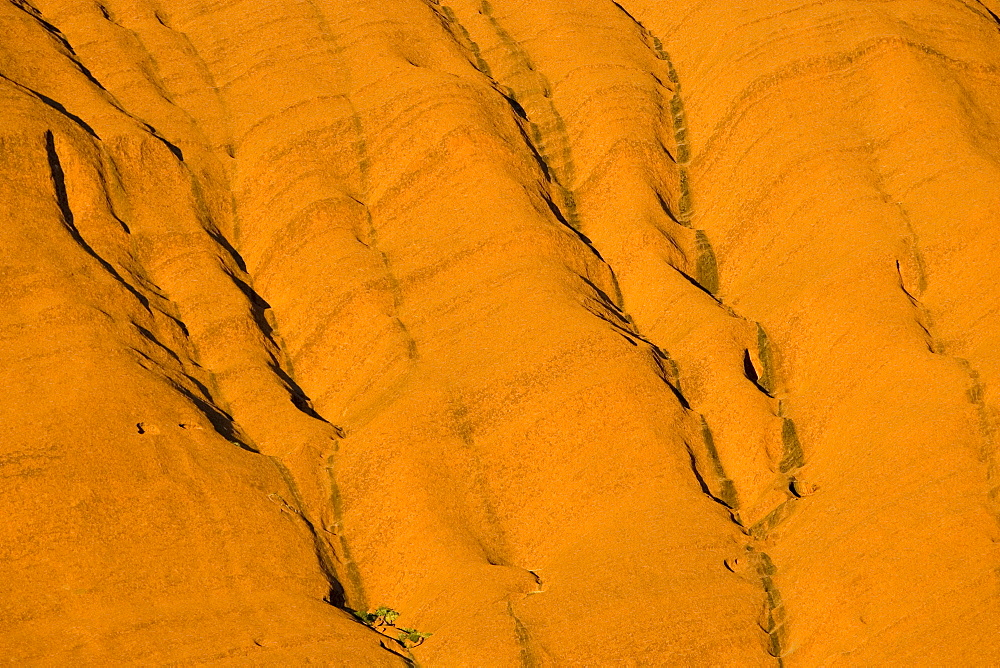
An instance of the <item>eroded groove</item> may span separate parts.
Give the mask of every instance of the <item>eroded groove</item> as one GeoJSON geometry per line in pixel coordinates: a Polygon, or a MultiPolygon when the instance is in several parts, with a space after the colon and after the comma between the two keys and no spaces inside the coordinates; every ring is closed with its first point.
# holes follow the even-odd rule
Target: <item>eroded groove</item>
{"type": "Polygon", "coordinates": [[[515,628],[515,632],[520,649],[520,662],[522,668],[535,668],[541,664],[537,660],[534,655],[529,631],[517,616],[514,611],[512,602],[507,602],[507,609],[515,628]]]}
{"type": "Polygon", "coordinates": [[[55,100],[32,89],[0,73],[0,77],[18,89],[27,93],[72,121],[95,139],[100,139],[94,129],[79,116],[67,110],[64,105],[55,100]]]}
{"type": "Polygon", "coordinates": [[[57,203],[60,210],[63,224],[65,228],[79,247],[95,260],[108,274],[131,294],[142,306],[147,312],[151,312],[149,300],[133,286],[125,280],[117,270],[107,261],[97,253],[81,234],[75,223],[75,217],[70,205],[68,197],[65,176],[59,156],[56,149],[54,136],[51,131],[46,131],[45,139],[47,158],[57,203]]]}
{"type": "Polygon", "coordinates": [[[91,72],[83,63],[69,41],[58,28],[44,18],[41,12],[26,0],[10,0],[11,4],[24,12],[40,25],[47,33],[65,49],[69,58],[79,71],[93,84],[103,91],[107,92],[106,88],[95,78],[91,72]]]}
{"type": "Polygon", "coordinates": [[[967,619],[993,621],[1000,501],[991,323],[989,250],[995,183],[976,180],[995,163],[996,4],[915,2],[787,7],[623,0],[578,1],[391,0],[74,5],[68,0],[8,0],[1,86],[12,112],[0,143],[3,163],[0,283],[0,343],[6,358],[2,466],[11,519],[0,553],[10,571],[0,648],[16,664],[158,657],[180,664],[220,660],[416,665],[413,654],[340,613],[389,604],[433,637],[416,652],[431,665],[790,664],[994,661],[1000,646],[967,619]],[[98,628],[85,617],[122,593],[164,602],[98,628]],[[872,190],[862,159],[893,186],[872,190]],[[46,606],[67,581],[63,607],[56,616],[46,606]],[[969,141],[949,146],[942,127],[969,141]],[[881,477],[877,498],[863,476],[881,477]]]}
{"type": "MultiPolygon", "coordinates": [[[[705,434],[706,459],[710,462],[717,491],[713,496],[732,509],[732,519],[746,534],[748,541],[746,548],[754,560],[760,583],[765,595],[764,622],[761,626],[768,638],[768,653],[776,659],[779,666],[783,665],[782,656],[786,648],[785,612],[780,593],[772,577],[778,571],[769,556],[759,548],[768,541],[770,532],[792,515],[798,497],[789,493],[790,498],[782,502],[749,528],[743,528],[738,495],[715,448],[706,419],[701,417],[705,434]]],[[[676,221],[692,228],[693,213],[689,167],[691,155],[688,138],[688,125],[680,79],[672,61],[661,40],[650,31],[623,6],[613,0],[614,4],[638,27],[658,59],[666,64],[673,91],[670,107],[673,126],[680,193],[678,197],[676,221]]],[[[758,358],[763,368],[753,383],[770,398],[775,391],[775,374],[771,345],[761,324],[746,320],[717,298],[720,286],[716,257],[704,230],[696,229],[695,241],[697,252],[696,271],[697,285],[718,299],[719,303],[732,317],[749,322],[756,328],[758,358]]],[[[779,466],[781,477],[774,485],[789,487],[796,471],[805,463],[793,420],[782,416],[782,432],[783,454],[779,466]]],[[[782,402],[778,400],[778,416],[783,412],[782,402]]]]}
{"type": "Polygon", "coordinates": [[[495,15],[491,3],[487,0],[482,0],[480,11],[485,17],[506,49],[507,57],[511,64],[507,66],[505,74],[487,64],[487,71],[497,72],[500,82],[509,92],[510,99],[517,101],[526,114],[531,130],[532,145],[544,161],[566,222],[570,227],[579,232],[581,228],[573,187],[575,176],[575,170],[571,148],[564,120],[552,102],[552,87],[549,81],[535,66],[529,55],[513,37],[505,30],[495,15]]]}
{"type": "Polygon", "coordinates": [[[1000,16],[996,13],[988,6],[981,0],[975,0],[978,4],[986,10],[994,23],[998,24],[998,30],[1000,30],[1000,16]]]}
{"type": "MultiPolygon", "coordinates": [[[[677,151],[681,188],[677,209],[680,213],[677,217],[690,228],[690,190],[686,167],[691,159],[687,141],[687,124],[678,76],[661,42],[640,24],[636,22],[656,56],[667,65],[669,79],[674,88],[670,104],[677,151]]],[[[708,430],[703,430],[703,453],[699,459],[692,453],[694,471],[700,483],[710,497],[733,510],[734,521],[739,525],[739,504],[733,483],[726,474],[708,430]],[[697,461],[703,457],[708,466],[700,468],[697,461]]],[[[718,292],[718,273],[714,253],[704,231],[695,230],[695,240],[698,258],[696,264],[697,285],[713,296],[718,292]]],[[[492,8],[486,3],[482,10],[513,59],[542,82],[538,87],[547,91],[548,81],[538,72],[530,57],[502,27],[492,13],[492,8]]],[[[782,418],[785,451],[782,461],[783,474],[791,475],[802,463],[801,449],[795,436],[794,424],[789,418],[782,418]]],[[[758,348],[764,367],[765,383],[769,383],[773,373],[769,346],[762,328],[758,323],[753,323],[758,332],[758,348]]],[[[670,358],[636,330],[632,318],[622,312],[629,325],[624,327],[619,323],[595,313],[614,327],[621,328],[627,340],[630,336],[651,345],[665,360],[670,358]]],[[[675,363],[672,380],[665,372],[664,379],[686,409],[692,408],[682,392],[675,363]]],[[[543,96],[547,105],[556,113],[554,105],[549,96],[543,96]]],[[[617,287],[618,282],[613,268],[607,265],[617,287]]],[[[545,159],[546,152],[540,146],[536,152],[545,159]]],[[[704,416],[699,414],[702,424],[708,427],[704,416]]],[[[742,319],[726,306],[727,311],[735,317],[742,319]]],[[[566,153],[571,150],[567,139],[566,153]]],[[[619,303],[621,299],[620,289],[617,289],[619,303]]],[[[787,487],[787,477],[785,483],[775,483],[787,487]]],[[[513,97],[517,98],[517,91],[513,90],[513,97]]]]}
{"type": "Polygon", "coordinates": [[[708,459],[712,465],[715,479],[718,483],[718,497],[729,509],[738,510],[740,505],[737,491],[733,482],[728,478],[715,445],[711,430],[703,414],[701,416],[702,432],[708,459]]]}
{"type": "MultiPolygon", "coordinates": [[[[473,56],[473,65],[484,75],[493,82],[493,74],[489,65],[483,57],[480,46],[474,41],[467,29],[463,26],[452,8],[438,0],[426,0],[435,11],[440,12],[442,23],[459,44],[473,56]]],[[[511,102],[516,105],[517,101],[512,99],[511,102]]]]}
{"type": "MultiPolygon", "coordinates": [[[[962,370],[967,382],[965,398],[974,408],[977,420],[977,428],[983,443],[978,457],[986,465],[987,497],[987,505],[996,522],[1000,527],[1000,460],[998,460],[995,436],[996,429],[990,416],[990,411],[984,400],[984,389],[981,383],[979,373],[968,359],[949,353],[945,344],[935,333],[934,320],[929,308],[919,299],[919,292],[916,296],[907,291],[899,261],[896,266],[900,281],[900,288],[905,293],[917,314],[917,319],[929,339],[929,349],[934,354],[957,363],[962,370]]],[[[914,240],[910,248],[918,267],[923,268],[923,262],[912,228],[907,220],[907,227],[914,240]]],[[[921,293],[926,289],[926,280],[921,270],[919,289],[921,293]]],[[[1000,578],[1000,570],[995,573],[1000,578]]]]}

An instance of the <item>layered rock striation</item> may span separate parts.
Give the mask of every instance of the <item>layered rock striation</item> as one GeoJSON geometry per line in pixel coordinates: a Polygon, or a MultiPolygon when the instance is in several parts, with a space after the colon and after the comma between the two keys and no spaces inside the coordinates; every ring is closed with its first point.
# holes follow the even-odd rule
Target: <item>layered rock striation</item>
{"type": "Polygon", "coordinates": [[[995,0],[852,0],[685,3],[675,0],[6,0],[0,4],[0,374],[0,494],[7,516],[0,533],[0,656],[11,665],[138,664],[520,666],[689,665],[992,665],[1000,662],[1000,413],[1000,7],[995,0]],[[434,634],[412,650],[359,623],[348,614],[385,604],[401,612],[400,624],[434,634]]]}

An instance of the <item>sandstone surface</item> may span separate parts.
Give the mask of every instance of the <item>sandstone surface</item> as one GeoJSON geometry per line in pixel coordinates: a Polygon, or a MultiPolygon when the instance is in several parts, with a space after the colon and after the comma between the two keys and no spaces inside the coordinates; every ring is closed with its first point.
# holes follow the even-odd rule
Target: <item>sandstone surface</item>
{"type": "Polygon", "coordinates": [[[7,0],[0,2],[0,465],[5,520],[0,529],[0,663],[15,666],[193,665],[494,666],[1000,666],[1000,2],[992,0],[7,0]],[[398,624],[434,634],[412,649],[361,624],[348,613],[385,605],[402,612],[398,624]]]}

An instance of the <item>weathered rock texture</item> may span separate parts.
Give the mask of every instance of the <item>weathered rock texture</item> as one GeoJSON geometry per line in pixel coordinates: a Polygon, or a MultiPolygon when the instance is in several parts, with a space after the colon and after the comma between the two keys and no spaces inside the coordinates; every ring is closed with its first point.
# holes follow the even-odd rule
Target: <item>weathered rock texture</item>
{"type": "Polygon", "coordinates": [[[1,492],[0,662],[19,666],[140,664],[517,666],[1000,665],[1000,463],[997,452],[1000,388],[1000,7],[996,0],[706,0],[2,0],[0,7],[0,453],[1,492]],[[347,612],[386,604],[404,613],[398,623],[435,634],[412,652],[354,621],[347,612]]]}

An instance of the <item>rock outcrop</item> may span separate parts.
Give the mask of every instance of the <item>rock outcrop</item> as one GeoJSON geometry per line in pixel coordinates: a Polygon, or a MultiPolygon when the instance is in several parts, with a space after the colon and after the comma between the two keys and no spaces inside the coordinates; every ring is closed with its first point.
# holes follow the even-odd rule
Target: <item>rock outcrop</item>
{"type": "Polygon", "coordinates": [[[0,540],[0,660],[10,665],[397,665],[452,666],[769,665],[995,665],[1000,663],[1000,263],[1000,4],[995,0],[680,1],[676,0],[5,0],[0,3],[0,374],[0,494],[6,513],[0,540]],[[398,624],[434,634],[414,649],[365,627],[349,614],[385,604],[401,612],[398,624]]]}

